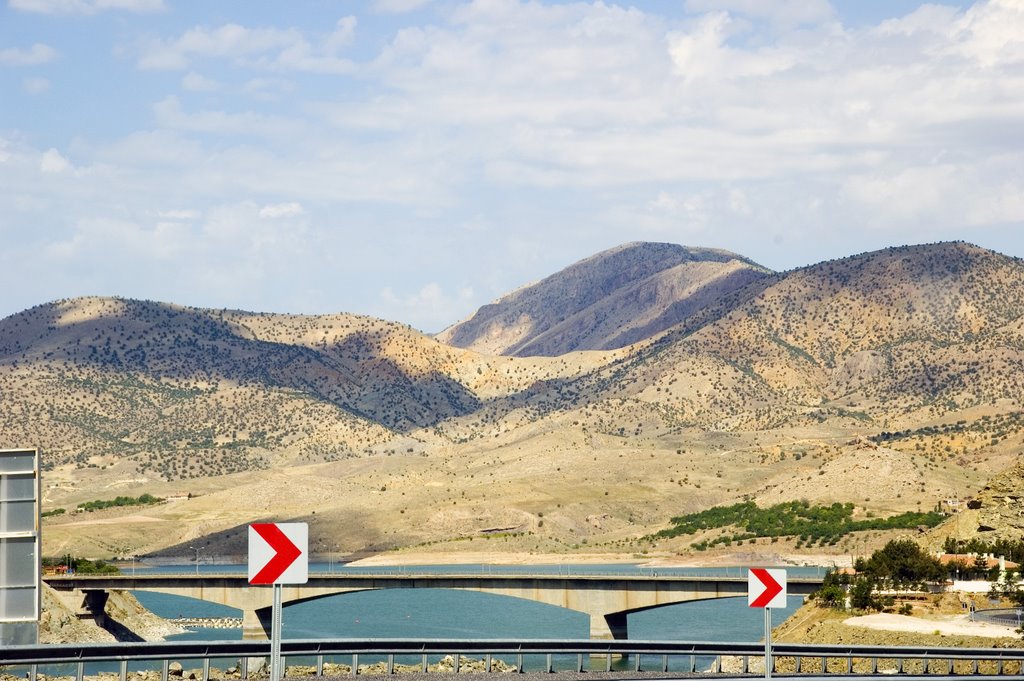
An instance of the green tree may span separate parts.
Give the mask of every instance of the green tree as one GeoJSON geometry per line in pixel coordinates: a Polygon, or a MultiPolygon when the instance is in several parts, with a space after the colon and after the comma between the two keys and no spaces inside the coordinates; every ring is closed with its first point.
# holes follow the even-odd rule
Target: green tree
{"type": "Polygon", "coordinates": [[[862,575],[856,579],[853,583],[850,594],[852,607],[858,609],[864,610],[881,609],[881,605],[874,593],[876,586],[875,580],[868,576],[862,575]]]}
{"type": "Polygon", "coordinates": [[[918,585],[924,582],[943,580],[946,574],[946,570],[939,561],[920,548],[914,541],[908,539],[892,540],[882,549],[874,553],[866,563],[864,572],[877,582],[884,581],[897,588],[918,585]]]}

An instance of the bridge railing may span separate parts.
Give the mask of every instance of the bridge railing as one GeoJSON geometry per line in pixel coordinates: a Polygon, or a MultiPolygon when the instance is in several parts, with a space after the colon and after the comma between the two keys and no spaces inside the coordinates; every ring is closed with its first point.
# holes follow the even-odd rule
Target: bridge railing
{"type": "MultiPolygon", "coordinates": [[[[494,640],[318,639],[282,641],[281,650],[287,675],[292,677],[329,674],[392,674],[404,671],[493,671],[501,665],[512,665],[518,671],[585,671],[589,669],[630,672],[651,671],[694,673],[703,670],[713,675],[732,676],[763,672],[763,643],[596,640],[494,640]]],[[[196,677],[208,681],[214,663],[228,663],[232,671],[216,673],[218,677],[232,676],[243,679],[265,676],[261,663],[270,653],[270,641],[225,641],[12,646],[0,650],[0,672],[36,681],[41,675],[82,678],[98,676],[101,671],[126,681],[132,664],[157,665],[162,681],[168,681],[173,663],[198,664],[196,677]]],[[[968,675],[977,678],[1024,675],[1024,648],[942,648],[781,644],[773,647],[773,670],[780,675],[902,674],[907,675],[968,675]]]]}

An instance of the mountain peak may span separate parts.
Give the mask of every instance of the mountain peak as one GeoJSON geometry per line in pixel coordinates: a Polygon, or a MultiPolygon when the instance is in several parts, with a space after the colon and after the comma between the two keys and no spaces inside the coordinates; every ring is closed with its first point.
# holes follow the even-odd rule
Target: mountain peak
{"type": "Polygon", "coordinates": [[[488,354],[522,356],[554,356],[577,350],[603,350],[619,348],[643,340],[674,326],[716,300],[771,272],[746,258],[724,250],[688,247],[669,243],[633,242],[614,247],[582,260],[538,282],[522,287],[479,309],[472,317],[441,332],[436,338],[448,344],[488,354]]]}

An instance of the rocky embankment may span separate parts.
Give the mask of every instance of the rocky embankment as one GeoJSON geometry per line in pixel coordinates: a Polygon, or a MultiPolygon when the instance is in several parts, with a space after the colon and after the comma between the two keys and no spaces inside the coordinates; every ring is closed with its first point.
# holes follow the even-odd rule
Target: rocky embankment
{"type": "Polygon", "coordinates": [[[1016,464],[1008,470],[992,478],[976,499],[969,503],[969,507],[976,508],[978,512],[978,521],[977,532],[990,540],[999,538],[1017,540],[1024,536],[1024,460],[1019,460],[1016,464]]]}
{"type": "Polygon", "coordinates": [[[185,629],[146,610],[130,593],[114,591],[110,593],[105,610],[106,620],[101,627],[93,619],[80,619],[68,604],[52,589],[44,584],[42,594],[42,607],[39,636],[40,643],[83,643],[125,641],[159,641],[170,635],[183,633],[185,629]]]}
{"type": "Polygon", "coordinates": [[[819,606],[813,601],[806,603],[784,622],[773,630],[773,640],[777,642],[867,645],[957,647],[987,648],[996,647],[1024,647],[1024,640],[1009,628],[1004,637],[994,637],[988,625],[981,623],[968,623],[960,613],[960,602],[955,594],[936,595],[932,601],[915,606],[911,616],[903,618],[909,626],[894,624],[890,627],[882,628],[859,623],[870,618],[856,617],[857,613],[835,610],[819,606]],[[972,628],[978,630],[976,635],[971,635],[972,628]],[[961,625],[956,627],[948,626],[954,622],[961,625]]]}

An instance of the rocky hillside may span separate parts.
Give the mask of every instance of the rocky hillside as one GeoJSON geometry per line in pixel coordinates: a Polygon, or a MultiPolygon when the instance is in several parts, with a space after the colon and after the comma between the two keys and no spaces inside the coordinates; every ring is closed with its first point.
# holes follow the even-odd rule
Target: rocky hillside
{"type": "Polygon", "coordinates": [[[663,243],[631,243],[596,254],[538,282],[522,288],[479,310],[470,318],[439,333],[436,338],[451,345],[493,355],[532,356],[555,356],[578,350],[602,350],[620,348],[651,337],[683,321],[719,299],[768,274],[768,270],[740,256],[721,250],[693,248],[663,243]]]}
{"type": "MultiPolygon", "coordinates": [[[[631,395],[671,410],[680,422],[712,428],[764,428],[844,415],[890,428],[925,422],[953,412],[985,407],[1016,409],[1024,386],[1024,262],[965,244],[953,243],[892,249],[828,262],[764,279],[737,292],[643,348],[630,359],[587,376],[588,394],[631,395]]],[[[912,428],[885,441],[911,438],[912,428]]]]}
{"type": "Polygon", "coordinates": [[[997,473],[1012,465],[1024,447],[1024,263],[963,243],[887,249],[779,274],[765,274],[681,316],[682,321],[652,338],[620,349],[528,357],[489,355],[447,345],[398,324],[353,315],[295,316],[193,308],[103,297],[58,301],[0,320],[0,438],[9,446],[40,446],[44,454],[44,508],[69,512],[48,518],[44,540],[50,553],[87,548],[96,558],[198,546],[206,555],[239,551],[246,523],[262,518],[309,521],[311,541],[321,553],[415,547],[435,550],[502,545],[520,551],[688,551],[692,538],[647,545],[640,538],[659,530],[673,516],[746,499],[769,503],[802,498],[855,503],[858,513],[884,514],[933,508],[941,499],[975,494],[997,473]],[[77,502],[147,493],[166,496],[187,490],[193,499],[138,509],[71,514],[77,502]]]}
{"type": "Polygon", "coordinates": [[[118,641],[144,641],[163,640],[166,636],[183,633],[184,629],[146,610],[130,592],[111,591],[104,610],[105,616],[100,627],[93,618],[77,618],[75,604],[65,595],[43,584],[41,597],[42,605],[39,627],[39,643],[96,643],[118,641]]]}

